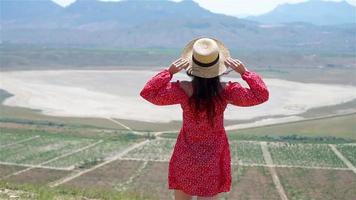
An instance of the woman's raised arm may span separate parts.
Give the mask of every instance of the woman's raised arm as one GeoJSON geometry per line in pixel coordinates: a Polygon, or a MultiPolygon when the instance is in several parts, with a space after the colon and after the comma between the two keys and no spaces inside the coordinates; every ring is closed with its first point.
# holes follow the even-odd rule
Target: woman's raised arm
{"type": "Polygon", "coordinates": [[[226,86],[224,90],[225,90],[225,96],[228,103],[238,106],[242,106],[244,107],[257,105],[266,102],[269,98],[269,92],[267,87],[260,75],[259,75],[255,72],[246,70],[241,76],[243,80],[245,80],[249,86],[249,88],[247,88],[243,87],[240,83],[236,82],[232,82],[230,81],[226,86]]]}
{"type": "Polygon", "coordinates": [[[152,103],[156,105],[166,105],[179,104],[185,96],[184,92],[180,86],[179,81],[171,82],[173,75],[181,70],[187,66],[187,60],[179,59],[172,63],[169,69],[165,69],[161,71],[154,76],[148,81],[140,92],[140,96],[152,103]]]}
{"type": "Polygon", "coordinates": [[[244,65],[240,60],[236,59],[228,58],[225,62],[226,65],[231,68],[235,71],[239,73],[244,81],[246,81],[250,88],[243,87],[240,83],[236,82],[229,82],[224,89],[225,97],[228,103],[238,106],[244,106],[244,107],[257,105],[267,101],[269,98],[269,93],[268,89],[261,76],[255,72],[247,70],[244,65]]]}

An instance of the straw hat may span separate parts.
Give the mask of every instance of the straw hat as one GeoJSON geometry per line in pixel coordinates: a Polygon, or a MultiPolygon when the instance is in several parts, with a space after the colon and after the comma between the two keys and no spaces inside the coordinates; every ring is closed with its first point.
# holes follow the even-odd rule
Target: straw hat
{"type": "Polygon", "coordinates": [[[224,63],[225,59],[231,56],[230,55],[229,51],[223,44],[223,43],[215,39],[202,37],[203,38],[197,38],[189,42],[185,47],[181,56],[189,61],[189,65],[186,69],[187,73],[196,76],[206,78],[212,78],[220,75],[224,73],[227,69],[224,63]]]}

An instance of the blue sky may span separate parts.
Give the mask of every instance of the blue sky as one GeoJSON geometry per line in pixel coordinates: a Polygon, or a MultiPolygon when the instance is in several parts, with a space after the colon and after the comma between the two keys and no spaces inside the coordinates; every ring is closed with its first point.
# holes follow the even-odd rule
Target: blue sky
{"type": "MultiPolygon", "coordinates": [[[[276,7],[277,5],[285,3],[295,3],[304,2],[307,0],[193,0],[201,6],[213,12],[217,13],[221,13],[229,15],[238,16],[255,15],[262,14],[268,12],[276,7]]],[[[69,5],[69,4],[74,2],[76,0],[51,0],[63,6],[69,5]]],[[[356,0],[346,0],[351,4],[356,6],[356,0]]],[[[101,0],[104,1],[121,1],[119,0],[101,0]]],[[[332,1],[341,1],[339,0],[329,0],[332,1]]],[[[180,0],[172,0],[175,1],[182,1],[180,0]]]]}

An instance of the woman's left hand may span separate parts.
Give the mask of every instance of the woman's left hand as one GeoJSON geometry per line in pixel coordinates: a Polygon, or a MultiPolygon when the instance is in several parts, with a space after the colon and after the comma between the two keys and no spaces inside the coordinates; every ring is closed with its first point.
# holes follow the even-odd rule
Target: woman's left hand
{"type": "Polygon", "coordinates": [[[172,63],[168,70],[169,70],[169,71],[172,75],[179,72],[180,71],[185,68],[189,66],[189,61],[185,59],[181,58],[178,59],[172,63]]]}

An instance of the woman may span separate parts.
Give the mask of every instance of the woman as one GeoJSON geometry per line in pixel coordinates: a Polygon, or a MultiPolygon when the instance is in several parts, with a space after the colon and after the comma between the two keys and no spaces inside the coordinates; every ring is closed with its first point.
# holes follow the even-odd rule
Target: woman
{"type": "Polygon", "coordinates": [[[247,70],[243,63],[236,59],[230,58],[229,52],[219,40],[208,38],[196,38],[185,47],[181,58],[172,63],[168,69],[164,69],[150,79],[139,94],[146,100],[156,105],[167,105],[180,104],[183,112],[183,124],[175,144],[172,156],[169,163],[169,171],[168,175],[169,189],[175,189],[175,200],[192,199],[192,196],[196,196],[200,199],[217,199],[219,193],[230,191],[231,183],[231,162],[228,138],[225,131],[223,121],[223,113],[228,103],[238,106],[251,106],[260,104],[267,101],[269,97],[269,92],[263,80],[257,73],[247,70]],[[243,80],[247,82],[250,88],[244,88],[237,82],[220,82],[220,76],[226,73],[228,67],[240,74],[243,80]],[[192,77],[192,81],[181,81],[171,82],[172,76],[182,70],[186,69],[187,74],[192,77]]]}

